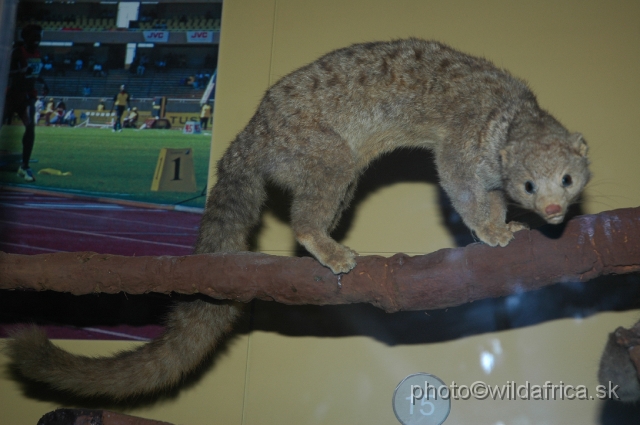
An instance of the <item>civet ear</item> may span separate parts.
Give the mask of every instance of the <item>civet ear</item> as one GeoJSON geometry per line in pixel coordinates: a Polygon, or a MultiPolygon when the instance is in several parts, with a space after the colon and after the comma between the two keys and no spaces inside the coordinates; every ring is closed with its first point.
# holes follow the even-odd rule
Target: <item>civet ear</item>
{"type": "Polygon", "coordinates": [[[586,157],[588,151],[588,147],[586,141],[581,133],[576,132],[571,134],[570,137],[572,147],[578,152],[581,157],[586,157]]]}

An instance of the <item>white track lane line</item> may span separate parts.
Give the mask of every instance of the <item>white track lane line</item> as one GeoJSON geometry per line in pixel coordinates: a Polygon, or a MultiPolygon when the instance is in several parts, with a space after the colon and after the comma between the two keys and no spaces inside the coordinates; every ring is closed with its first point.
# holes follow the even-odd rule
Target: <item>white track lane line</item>
{"type": "Polygon", "coordinates": [[[55,253],[60,252],[67,252],[69,251],[61,250],[57,250],[46,248],[33,246],[29,245],[12,243],[8,242],[0,242],[0,246],[10,246],[14,247],[31,249],[36,250],[47,252],[55,253]]]}
{"type": "Polygon", "coordinates": [[[189,245],[184,245],[161,242],[156,242],[124,237],[107,235],[93,232],[79,231],[32,224],[0,220],[0,223],[4,223],[19,226],[37,228],[75,234],[79,234],[96,237],[97,236],[111,239],[131,241],[139,243],[155,245],[176,247],[192,249],[193,247],[189,245]]]}
{"type": "MultiPolygon", "coordinates": [[[[88,217],[94,219],[99,218],[104,220],[115,221],[137,224],[158,226],[173,229],[179,229],[196,231],[198,227],[190,227],[178,226],[154,223],[150,223],[145,221],[133,220],[111,217],[97,217],[93,214],[83,213],[75,211],[68,211],[57,209],[52,209],[52,212],[56,213],[60,213],[64,212],[69,215],[88,217]]],[[[0,202],[0,206],[5,205],[18,209],[44,209],[42,208],[36,208],[19,205],[4,203],[0,202]]],[[[132,211],[141,212],[146,210],[134,209],[129,210],[117,210],[118,212],[123,211],[132,211]]],[[[149,212],[167,213],[167,210],[150,210],[149,212]]],[[[46,205],[42,206],[46,208],[46,205]]]]}

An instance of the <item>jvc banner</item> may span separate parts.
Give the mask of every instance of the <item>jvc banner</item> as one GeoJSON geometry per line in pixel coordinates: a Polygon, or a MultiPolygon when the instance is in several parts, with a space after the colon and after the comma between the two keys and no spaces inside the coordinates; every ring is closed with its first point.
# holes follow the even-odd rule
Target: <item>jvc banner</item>
{"type": "Polygon", "coordinates": [[[147,31],[143,31],[145,42],[158,42],[156,43],[164,42],[168,42],[169,36],[169,31],[157,30],[151,30],[147,31]]]}
{"type": "Polygon", "coordinates": [[[213,43],[214,31],[200,30],[202,31],[187,31],[187,41],[191,43],[213,43]]]}

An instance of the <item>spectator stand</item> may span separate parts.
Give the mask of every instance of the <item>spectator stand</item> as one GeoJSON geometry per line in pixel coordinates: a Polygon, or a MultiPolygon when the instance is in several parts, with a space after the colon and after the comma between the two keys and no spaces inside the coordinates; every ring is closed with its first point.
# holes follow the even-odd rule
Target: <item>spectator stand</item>
{"type": "Polygon", "coordinates": [[[111,99],[118,91],[120,86],[124,84],[133,98],[150,97],[169,94],[172,98],[193,99],[200,99],[204,93],[208,79],[204,78],[196,79],[197,85],[185,85],[186,78],[190,75],[210,75],[214,73],[208,70],[204,71],[199,69],[168,69],[161,71],[148,67],[143,75],[133,74],[127,70],[111,70],[107,76],[95,76],[88,72],[82,72],[66,73],[62,76],[46,72],[43,75],[52,93],[57,93],[60,97],[77,96],[84,96],[88,88],[92,97],[111,99]]]}

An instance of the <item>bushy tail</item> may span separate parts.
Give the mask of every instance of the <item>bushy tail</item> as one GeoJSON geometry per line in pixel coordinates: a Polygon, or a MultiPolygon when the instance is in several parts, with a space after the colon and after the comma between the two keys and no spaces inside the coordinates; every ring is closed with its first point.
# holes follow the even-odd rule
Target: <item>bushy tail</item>
{"type": "MultiPolygon", "coordinates": [[[[34,327],[20,330],[6,343],[6,351],[19,371],[28,378],[47,383],[55,388],[84,396],[106,396],[116,399],[155,392],[175,385],[188,373],[198,366],[213,349],[223,335],[229,331],[242,309],[234,304],[216,304],[198,300],[178,303],[168,316],[166,331],[161,337],[132,351],[121,352],[112,357],[93,358],[71,354],[53,345],[42,331],[34,327]]],[[[240,156],[229,150],[219,163],[219,181],[211,191],[202,220],[195,253],[231,252],[244,250],[248,233],[259,218],[260,208],[265,196],[263,181],[246,163],[242,163],[240,156]]]]}
{"type": "Polygon", "coordinates": [[[261,208],[266,196],[263,178],[249,161],[244,160],[240,151],[232,146],[225,154],[218,164],[218,182],[211,190],[202,220],[198,239],[195,249],[195,254],[215,252],[230,252],[247,250],[247,237],[253,226],[259,221],[261,208]]]}
{"type": "Polygon", "coordinates": [[[43,331],[35,327],[20,330],[7,341],[5,350],[21,374],[31,379],[46,383],[55,389],[67,391],[84,397],[105,396],[118,400],[132,396],[155,393],[178,383],[209,354],[224,334],[228,332],[239,313],[240,308],[230,304],[214,304],[198,300],[177,304],[169,315],[166,332],[158,338],[132,351],[121,352],[111,357],[101,357],[95,358],[71,354],[52,344],[43,331]]]}

